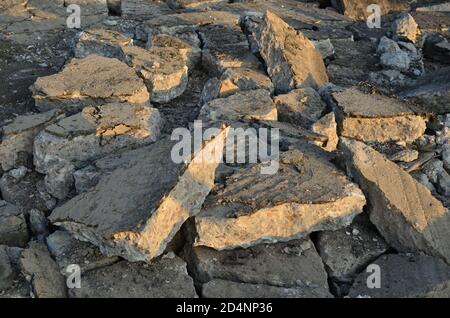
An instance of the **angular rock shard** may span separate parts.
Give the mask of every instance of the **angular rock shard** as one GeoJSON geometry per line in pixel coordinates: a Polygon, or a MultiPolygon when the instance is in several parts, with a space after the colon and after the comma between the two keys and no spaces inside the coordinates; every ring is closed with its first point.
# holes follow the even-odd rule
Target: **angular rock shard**
{"type": "Polygon", "coordinates": [[[177,145],[167,137],[149,146],[127,154],[128,159],[107,174],[103,175],[96,187],[90,192],[81,194],[54,210],[50,217],[51,221],[64,227],[70,231],[100,247],[102,251],[108,255],[119,255],[131,261],[149,260],[163,253],[167,245],[172,239],[186,219],[198,213],[204,200],[214,184],[215,170],[223,155],[223,149],[228,128],[223,128],[215,138],[205,144],[203,148],[196,153],[189,164],[175,163],[172,158],[172,148],[177,145]]]}
{"type": "Polygon", "coordinates": [[[315,158],[298,149],[294,149],[281,154],[278,172],[272,175],[266,174],[261,174],[261,167],[257,165],[235,173],[228,177],[223,189],[211,195],[205,203],[201,213],[195,218],[196,246],[207,246],[219,250],[252,246],[262,242],[271,243],[279,241],[287,241],[305,236],[314,231],[337,229],[349,225],[355,215],[360,214],[365,203],[365,199],[362,193],[356,185],[347,180],[345,176],[324,160],[315,158]]]}
{"type": "Polygon", "coordinates": [[[266,63],[268,73],[274,84],[276,93],[286,93],[295,88],[310,86],[319,86],[328,82],[328,78],[325,66],[320,53],[314,46],[310,40],[301,33],[292,28],[280,18],[267,10],[263,20],[257,41],[260,49],[260,53],[266,63]]]}
{"type": "Polygon", "coordinates": [[[370,219],[390,245],[398,250],[407,252],[418,251],[433,255],[440,256],[450,262],[450,242],[447,238],[450,230],[450,213],[441,202],[434,198],[430,191],[398,166],[370,147],[360,142],[342,137],[340,145],[347,163],[347,167],[366,195],[370,204],[370,219]]]}
{"type": "Polygon", "coordinates": [[[436,257],[417,255],[392,254],[388,255],[383,255],[366,268],[375,268],[372,266],[379,266],[382,279],[380,281],[380,288],[369,288],[367,281],[370,281],[369,275],[373,274],[373,270],[364,271],[359,275],[350,291],[349,297],[392,298],[446,298],[450,297],[450,266],[440,259],[436,257]]]}
{"type": "Polygon", "coordinates": [[[59,109],[72,113],[76,113],[86,106],[100,105],[110,102],[127,102],[137,104],[143,104],[149,102],[149,95],[147,89],[142,80],[136,75],[134,70],[116,59],[107,58],[96,55],[91,55],[83,59],[72,59],[59,74],[38,78],[31,89],[37,106],[40,110],[59,109]]]}
{"type": "Polygon", "coordinates": [[[338,119],[341,136],[353,138],[363,141],[370,142],[378,142],[399,141],[412,142],[424,134],[426,127],[426,117],[417,114],[407,104],[395,99],[380,95],[372,95],[363,93],[359,89],[352,87],[340,92],[336,92],[332,94],[337,103],[338,109],[338,119]]]}

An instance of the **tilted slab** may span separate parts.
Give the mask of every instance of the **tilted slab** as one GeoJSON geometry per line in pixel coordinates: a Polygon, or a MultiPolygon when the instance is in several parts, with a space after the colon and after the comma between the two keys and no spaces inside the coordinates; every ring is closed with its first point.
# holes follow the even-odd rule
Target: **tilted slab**
{"type": "Polygon", "coordinates": [[[198,213],[204,200],[213,186],[216,168],[223,155],[223,148],[228,128],[225,128],[199,151],[195,155],[190,164],[174,163],[170,155],[175,142],[165,138],[145,148],[136,150],[135,156],[130,155],[128,160],[108,174],[104,175],[92,191],[81,194],[54,210],[50,217],[51,222],[62,226],[98,246],[108,255],[119,255],[131,261],[149,260],[161,254],[187,218],[198,213]]]}
{"type": "Polygon", "coordinates": [[[349,225],[355,215],[361,213],[366,201],[364,196],[357,186],[349,181],[346,177],[330,164],[300,151],[296,149],[281,154],[278,172],[274,174],[261,174],[261,165],[256,165],[240,172],[236,172],[227,178],[224,188],[209,197],[205,203],[201,213],[195,217],[196,246],[207,246],[219,250],[241,247],[247,247],[264,242],[271,243],[279,241],[287,241],[305,236],[314,231],[337,229],[349,225]]]}
{"type": "Polygon", "coordinates": [[[448,240],[450,229],[450,212],[430,192],[427,188],[398,166],[370,147],[361,142],[352,139],[342,138],[340,144],[350,172],[359,184],[370,202],[369,209],[371,222],[376,225],[379,231],[389,244],[398,250],[407,252],[418,251],[433,255],[440,256],[450,262],[450,240],[448,240]]]}
{"type": "Polygon", "coordinates": [[[148,103],[149,99],[149,94],[143,80],[139,78],[133,69],[116,59],[103,57],[96,55],[90,55],[83,59],[72,59],[64,68],[61,72],[53,75],[38,78],[31,88],[38,109],[44,110],[56,108],[72,113],[78,112],[83,108],[87,106],[99,105],[111,102],[128,102],[138,104],[148,103]]]}

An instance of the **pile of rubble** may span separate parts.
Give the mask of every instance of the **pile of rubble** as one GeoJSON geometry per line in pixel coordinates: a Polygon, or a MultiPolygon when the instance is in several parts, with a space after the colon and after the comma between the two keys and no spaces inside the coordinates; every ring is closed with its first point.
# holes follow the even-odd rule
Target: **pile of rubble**
{"type": "Polygon", "coordinates": [[[450,11],[448,2],[372,0],[318,1],[273,0],[261,1],[183,0],[84,0],[58,1],[10,0],[0,3],[0,38],[19,49],[13,57],[0,48],[0,67],[6,66],[1,79],[12,87],[24,76],[26,85],[2,96],[0,159],[0,297],[450,297],[450,11]],[[263,145],[279,151],[277,158],[250,160],[255,149],[244,140],[242,160],[228,162],[228,143],[236,130],[245,131],[249,140],[263,140],[262,128],[276,129],[280,134],[263,145]],[[182,161],[173,159],[180,146],[172,131],[196,132],[195,120],[201,120],[200,134],[210,136],[190,149],[182,161]],[[367,6],[377,3],[383,15],[379,29],[366,26],[367,6]],[[67,5],[81,6],[81,28],[67,29],[67,5]],[[367,283],[375,265],[382,278],[375,289],[367,283]],[[70,285],[78,268],[81,272],[80,285],[70,285]],[[265,174],[269,161],[277,166],[275,173],[265,174]],[[21,73],[20,66],[25,60],[30,66],[21,73]]]}

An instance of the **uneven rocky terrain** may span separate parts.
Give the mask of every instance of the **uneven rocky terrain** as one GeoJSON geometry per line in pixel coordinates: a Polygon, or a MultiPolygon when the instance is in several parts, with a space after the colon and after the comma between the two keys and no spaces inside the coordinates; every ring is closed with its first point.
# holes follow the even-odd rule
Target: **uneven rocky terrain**
{"type": "Polygon", "coordinates": [[[450,1],[426,0],[0,0],[0,297],[327,297],[450,297],[450,1]],[[193,147],[178,161],[173,159],[183,133],[194,134],[193,147]],[[371,4],[380,7],[380,26],[369,27],[371,4]],[[80,26],[71,27],[74,11],[68,11],[74,3],[80,7],[80,26]],[[229,151],[230,138],[237,131],[245,131],[244,139],[230,139],[237,148],[229,151]],[[251,142],[273,151],[263,158],[251,142]],[[195,132],[210,136],[197,143],[195,132]]]}

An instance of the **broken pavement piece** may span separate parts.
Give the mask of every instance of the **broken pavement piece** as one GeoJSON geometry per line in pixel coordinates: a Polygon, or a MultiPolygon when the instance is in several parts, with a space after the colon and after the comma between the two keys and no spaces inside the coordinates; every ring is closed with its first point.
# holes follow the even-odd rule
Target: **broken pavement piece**
{"type": "Polygon", "coordinates": [[[396,20],[394,22],[392,25],[392,31],[397,39],[403,40],[407,40],[415,43],[419,32],[418,26],[413,17],[408,13],[406,13],[396,20]]]}
{"type": "Polygon", "coordinates": [[[91,160],[95,160],[119,149],[144,145],[156,141],[160,134],[161,124],[161,118],[158,110],[145,106],[139,106],[126,103],[116,103],[93,107],[85,107],[80,113],[65,118],[52,125],[48,126],[37,135],[34,144],[34,163],[37,171],[46,175],[45,179],[47,190],[58,199],[64,199],[68,194],[74,181],[73,176],[74,170],[82,167],[91,160]]]}
{"type": "Polygon", "coordinates": [[[269,244],[262,244],[246,249],[219,251],[204,247],[185,248],[185,254],[189,261],[190,270],[199,284],[205,284],[212,280],[218,279],[250,284],[258,284],[270,286],[298,289],[299,294],[303,293],[312,297],[331,297],[328,289],[327,276],[321,260],[311,241],[308,239],[296,240],[285,243],[269,244]]]}
{"type": "Polygon", "coordinates": [[[16,117],[13,122],[7,125],[2,128],[2,137],[0,145],[0,161],[1,167],[5,172],[17,166],[23,154],[31,155],[32,153],[34,139],[38,132],[48,125],[54,122],[59,118],[61,118],[61,113],[57,110],[52,110],[43,113],[21,116],[16,117]]]}
{"type": "Polygon", "coordinates": [[[72,264],[76,264],[80,266],[81,273],[84,273],[90,270],[114,264],[120,260],[118,257],[107,257],[101,254],[97,247],[87,242],[83,242],[76,239],[69,233],[66,231],[57,230],[46,238],[46,243],[51,254],[54,258],[62,275],[67,276],[71,274],[69,266],[72,264]]]}
{"type": "Polygon", "coordinates": [[[349,227],[335,231],[327,231],[319,232],[317,236],[317,249],[324,263],[330,277],[343,282],[349,281],[367,265],[379,256],[387,251],[389,247],[381,236],[365,222],[358,219],[359,215],[349,227]]]}
{"type": "Polygon", "coordinates": [[[261,174],[261,165],[255,165],[243,171],[238,171],[228,177],[225,186],[218,193],[210,195],[206,201],[201,212],[195,219],[195,227],[196,235],[195,246],[206,246],[219,250],[253,246],[262,243],[271,243],[290,240],[303,237],[312,232],[324,230],[335,230],[350,224],[356,214],[361,213],[366,201],[360,189],[333,166],[322,159],[315,158],[300,150],[296,149],[281,154],[278,172],[274,174],[261,174]]]}
{"type": "Polygon", "coordinates": [[[180,38],[163,34],[152,35],[148,42],[149,48],[162,47],[169,47],[177,49],[180,54],[185,61],[187,65],[189,72],[192,72],[200,61],[202,53],[200,48],[196,46],[191,44],[180,38]]]}
{"type": "Polygon", "coordinates": [[[308,128],[315,122],[320,119],[325,112],[327,107],[326,103],[321,100],[321,96],[313,88],[307,87],[309,88],[296,89],[284,95],[279,95],[274,98],[274,101],[277,107],[278,117],[279,121],[286,122],[308,128]]]}
{"type": "Polygon", "coordinates": [[[210,75],[220,77],[227,69],[238,68],[246,68],[256,70],[262,68],[261,62],[257,59],[255,55],[250,52],[247,39],[240,28],[236,26],[232,27],[231,26],[214,25],[210,26],[203,26],[199,32],[203,44],[202,57],[202,66],[210,75]]]}
{"type": "Polygon", "coordinates": [[[75,48],[75,58],[84,58],[92,54],[96,54],[102,56],[110,58],[116,58],[120,60],[124,60],[124,54],[122,48],[124,46],[133,45],[133,39],[129,38],[118,32],[111,30],[97,28],[93,28],[81,32],[78,36],[75,48]]]}
{"type": "Polygon", "coordinates": [[[346,160],[347,168],[355,180],[361,187],[371,204],[369,209],[370,219],[388,243],[399,251],[409,252],[420,251],[425,253],[442,257],[450,262],[450,242],[447,238],[450,230],[450,211],[444,207],[442,203],[432,196],[429,190],[401,168],[370,147],[361,142],[346,138],[341,138],[340,147],[346,160]]]}
{"type": "Polygon", "coordinates": [[[119,255],[131,261],[148,261],[162,254],[167,246],[186,220],[199,212],[205,198],[214,185],[215,173],[218,164],[223,156],[223,149],[229,128],[225,128],[212,140],[205,143],[204,147],[195,154],[191,162],[187,164],[174,162],[171,156],[172,148],[177,144],[166,137],[151,145],[127,153],[127,160],[107,174],[103,175],[99,182],[92,191],[81,194],[54,210],[49,218],[54,223],[60,225],[84,239],[100,247],[101,251],[107,255],[119,255]]]}
{"type": "Polygon", "coordinates": [[[81,289],[71,289],[69,292],[70,297],[81,298],[193,298],[197,297],[192,279],[188,274],[186,268],[186,263],[177,256],[173,255],[170,257],[164,257],[149,264],[140,262],[134,263],[122,261],[109,266],[103,267],[89,271],[83,275],[81,289]]]}
{"type": "Polygon", "coordinates": [[[426,129],[426,118],[415,113],[407,104],[396,99],[378,94],[367,94],[354,87],[338,92],[332,93],[333,98],[336,100],[339,112],[338,120],[340,129],[341,136],[352,138],[368,142],[404,141],[410,143],[423,135],[426,129]]]}
{"type": "Polygon", "coordinates": [[[151,102],[166,103],[175,98],[179,97],[186,89],[188,82],[188,68],[185,60],[176,48],[166,47],[158,47],[146,49],[135,46],[130,46],[123,49],[126,61],[129,66],[134,68],[144,79],[150,93],[151,102]]]}
{"type": "Polygon", "coordinates": [[[301,33],[292,28],[280,18],[267,10],[263,20],[257,41],[260,49],[260,53],[266,63],[268,73],[274,84],[276,93],[286,93],[293,89],[308,86],[316,87],[324,84],[329,81],[321,54],[314,46],[310,40],[301,33]]]}
{"type": "Polygon", "coordinates": [[[73,59],[65,66],[61,72],[53,75],[38,78],[31,89],[38,109],[44,110],[53,109],[59,109],[71,113],[75,113],[82,110],[86,106],[100,105],[112,102],[127,102],[135,104],[144,104],[149,102],[149,94],[143,80],[138,77],[133,69],[116,59],[108,58],[96,55],[90,55],[83,59],[73,59]]]}
{"type": "Polygon", "coordinates": [[[215,99],[205,104],[200,111],[199,119],[211,121],[224,120],[251,120],[255,119],[260,120],[277,120],[277,110],[273,101],[270,96],[270,92],[264,89],[257,89],[248,91],[238,92],[228,97],[215,99]]]}
{"type": "Polygon", "coordinates": [[[350,291],[349,297],[392,298],[446,298],[450,297],[450,266],[437,257],[426,256],[422,255],[388,254],[390,255],[383,255],[367,267],[368,271],[363,271],[358,277],[350,291]],[[379,288],[370,288],[367,283],[375,281],[370,277],[374,272],[374,266],[378,266],[381,277],[379,288]]]}

